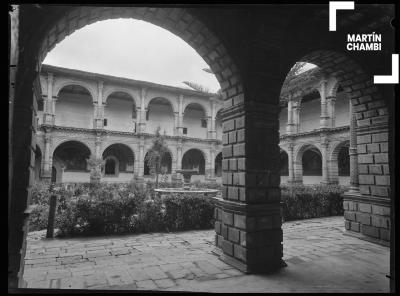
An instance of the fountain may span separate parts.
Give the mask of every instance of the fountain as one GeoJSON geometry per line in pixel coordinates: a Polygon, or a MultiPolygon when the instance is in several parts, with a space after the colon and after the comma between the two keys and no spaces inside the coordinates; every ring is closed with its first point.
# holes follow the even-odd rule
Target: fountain
{"type": "Polygon", "coordinates": [[[191,185],[191,179],[192,175],[197,174],[198,174],[198,168],[197,170],[191,169],[179,169],[181,170],[176,170],[176,173],[179,173],[183,175],[184,180],[182,188],[162,188],[154,189],[154,191],[158,193],[162,198],[162,195],[169,194],[183,194],[187,193],[192,194],[201,194],[207,197],[215,196],[218,192],[220,190],[203,188],[199,188],[192,186],[191,185]]]}

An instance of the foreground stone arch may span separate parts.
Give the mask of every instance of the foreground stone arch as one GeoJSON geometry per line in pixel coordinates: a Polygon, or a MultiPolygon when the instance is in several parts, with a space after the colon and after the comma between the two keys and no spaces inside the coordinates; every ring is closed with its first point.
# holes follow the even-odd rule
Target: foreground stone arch
{"type": "Polygon", "coordinates": [[[236,87],[240,85],[240,79],[238,69],[229,55],[225,47],[213,33],[200,21],[185,9],[181,8],[162,8],[140,7],[84,7],[73,8],[47,30],[45,37],[40,48],[40,54],[39,65],[43,61],[46,55],[57,43],[61,42],[64,38],[80,28],[98,21],[116,18],[132,18],[146,21],[165,29],[180,37],[196,50],[205,60],[208,64],[220,83],[223,91],[225,91],[227,97],[230,97],[227,92],[228,88],[236,87]]]}
{"type": "MultiPolygon", "coordinates": [[[[14,29],[11,35],[10,61],[18,68],[10,68],[10,97],[16,99],[11,106],[11,118],[10,149],[12,153],[9,161],[11,165],[9,204],[9,217],[10,233],[17,234],[9,240],[10,252],[9,282],[11,287],[22,286],[24,244],[27,218],[25,212],[29,195],[30,163],[35,128],[32,124],[35,113],[35,102],[40,95],[32,86],[47,52],[66,36],[78,28],[101,19],[134,16],[167,27],[194,47],[210,66],[220,83],[224,100],[223,125],[223,200],[216,202],[216,245],[223,250],[222,259],[247,272],[273,270],[282,266],[282,235],[280,214],[278,110],[279,94],[282,83],[291,64],[298,60],[298,54],[312,52],[323,44],[325,48],[336,50],[342,46],[341,36],[338,32],[326,34],[327,15],[323,7],[268,7],[256,9],[230,10],[196,9],[161,8],[89,7],[50,7],[34,5],[20,9],[20,16],[12,16],[12,27],[21,28],[20,37],[14,29]],[[18,160],[15,155],[28,155],[18,160]],[[283,25],[281,20],[289,20],[283,25]],[[228,233],[238,234],[228,237],[228,233]],[[18,138],[22,134],[27,136],[18,138]]],[[[390,25],[383,25],[392,14],[390,7],[366,5],[358,8],[362,14],[368,14],[370,21],[366,23],[343,16],[339,32],[360,25],[392,36],[390,25]]],[[[376,74],[376,68],[386,74],[390,72],[377,61],[389,58],[394,47],[389,43],[386,50],[375,55],[367,54],[362,60],[372,72],[368,75],[376,74]]],[[[363,227],[366,233],[388,234],[389,230],[381,228],[363,227]]],[[[359,121],[366,119],[365,123],[376,124],[377,118],[365,117],[363,113],[359,121]]],[[[346,226],[355,229],[361,224],[357,221],[346,222],[346,226]]],[[[377,138],[377,132],[365,131],[367,138],[377,138]]],[[[383,156],[374,155],[360,158],[385,160],[383,156]]],[[[358,106],[374,102],[362,101],[360,96],[358,106]]],[[[382,213],[388,217],[387,208],[381,207],[382,213]]],[[[389,187],[380,185],[384,193],[389,187]]],[[[385,134],[380,139],[385,142],[385,134]]],[[[387,93],[391,97],[389,86],[387,93]]],[[[384,170],[384,163],[379,165],[384,170]]]]}

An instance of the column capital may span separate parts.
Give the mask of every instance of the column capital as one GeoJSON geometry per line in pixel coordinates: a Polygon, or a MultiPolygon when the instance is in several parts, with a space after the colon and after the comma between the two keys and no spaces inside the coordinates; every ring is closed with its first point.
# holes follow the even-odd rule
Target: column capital
{"type": "Polygon", "coordinates": [[[329,140],[325,139],[323,140],[321,140],[321,147],[326,148],[329,146],[329,140]]]}
{"type": "Polygon", "coordinates": [[[317,85],[318,85],[318,87],[326,86],[326,85],[328,81],[329,80],[325,77],[322,77],[320,81],[319,81],[317,85]]]}
{"type": "Polygon", "coordinates": [[[336,96],[332,95],[330,95],[326,97],[326,99],[332,101],[336,101],[336,96]]]}

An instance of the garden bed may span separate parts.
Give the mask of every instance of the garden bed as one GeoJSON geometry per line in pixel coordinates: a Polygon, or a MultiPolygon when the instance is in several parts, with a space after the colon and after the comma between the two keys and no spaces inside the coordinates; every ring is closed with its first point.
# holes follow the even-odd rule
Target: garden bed
{"type": "MultiPolygon", "coordinates": [[[[160,231],[171,231],[205,229],[212,229],[214,225],[214,205],[212,199],[190,194],[184,196],[180,195],[170,195],[160,198],[153,192],[154,184],[149,182],[143,187],[138,187],[134,183],[96,184],[68,184],[57,190],[58,200],[56,212],[55,227],[59,229],[57,236],[66,236],[97,235],[121,233],[138,233],[160,231]]],[[[344,188],[340,186],[331,186],[316,185],[312,186],[281,186],[282,215],[284,221],[339,215],[343,215],[342,196],[344,188]]],[[[45,229],[47,225],[48,213],[48,205],[50,194],[48,188],[39,183],[34,188],[32,194],[32,203],[36,205],[30,217],[29,231],[35,231],[45,229]]],[[[222,188],[220,184],[203,184],[197,186],[209,188],[222,188]]],[[[159,187],[175,187],[170,183],[160,183],[159,187]]]]}

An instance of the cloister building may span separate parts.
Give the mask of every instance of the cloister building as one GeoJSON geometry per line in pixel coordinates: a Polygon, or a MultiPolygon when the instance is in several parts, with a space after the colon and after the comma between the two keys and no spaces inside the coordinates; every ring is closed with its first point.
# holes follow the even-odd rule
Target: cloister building
{"type": "Polygon", "coordinates": [[[40,77],[43,98],[38,107],[37,157],[35,166],[37,179],[51,180],[55,182],[90,182],[90,168],[87,162],[91,155],[104,160],[101,182],[124,182],[132,180],[134,176],[149,177],[150,172],[145,156],[151,146],[157,127],[166,137],[166,143],[169,149],[162,162],[165,174],[169,179],[174,178],[176,169],[199,169],[199,175],[193,176],[193,180],[198,179],[204,181],[220,179],[222,162],[222,144],[221,140],[222,128],[220,113],[222,102],[217,95],[198,92],[193,90],[110,76],[44,65],[40,77]]]}
{"type": "Polygon", "coordinates": [[[316,183],[349,185],[350,178],[349,143],[350,111],[350,101],[335,77],[326,76],[316,67],[285,81],[281,93],[280,132],[281,164],[281,183],[312,184],[316,183]]]}
{"type": "MultiPolygon", "coordinates": [[[[222,166],[222,126],[220,112],[223,103],[216,94],[209,94],[187,89],[51,66],[44,64],[40,78],[43,100],[39,101],[38,112],[37,153],[35,168],[36,179],[51,180],[58,183],[90,181],[90,168],[87,160],[91,155],[104,160],[101,182],[125,182],[137,177],[149,178],[150,170],[145,157],[152,144],[155,132],[160,126],[160,133],[165,134],[169,152],[163,159],[164,175],[170,180],[178,178],[177,169],[190,168],[199,169],[199,175],[192,176],[194,180],[221,182],[222,166]]],[[[334,77],[325,78],[317,67],[286,80],[282,89],[280,119],[281,183],[312,184],[349,184],[349,100],[334,77]]]]}

